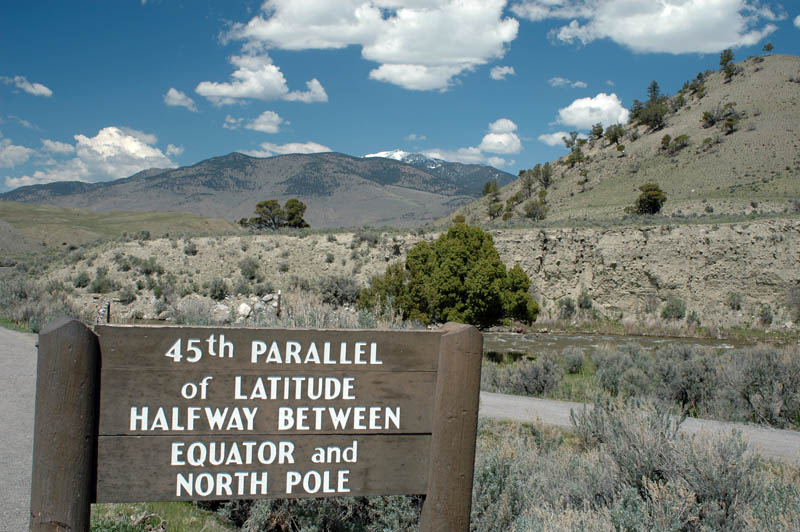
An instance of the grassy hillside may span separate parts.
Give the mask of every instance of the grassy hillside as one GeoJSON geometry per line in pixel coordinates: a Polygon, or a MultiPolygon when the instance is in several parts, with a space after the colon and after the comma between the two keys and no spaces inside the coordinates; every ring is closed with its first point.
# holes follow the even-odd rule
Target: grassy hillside
{"type": "MultiPolygon", "coordinates": [[[[621,151],[606,138],[590,139],[581,148],[586,160],[570,166],[567,154],[552,162],[554,183],[548,188],[548,220],[552,222],[601,221],[621,218],[639,195],[639,185],[656,182],[668,197],[661,214],[679,219],[688,216],[770,214],[800,211],[800,94],[800,58],[786,55],[751,58],[736,64],[738,73],[728,82],[722,72],[706,72],[697,92],[689,88],[669,98],[665,127],[655,130],[645,125],[630,123],[625,125],[621,151]],[[727,103],[740,116],[733,132],[726,132],[721,122],[706,128],[704,113],[723,109],[727,103]],[[662,148],[662,140],[666,134],[672,139],[686,135],[687,146],[662,148]]],[[[461,208],[449,216],[463,215],[472,223],[489,223],[488,197],[461,208]]],[[[500,190],[500,200],[505,208],[507,199],[520,190],[521,184],[519,180],[500,190]]],[[[514,208],[511,221],[525,221],[524,202],[514,208]]],[[[647,80],[642,84],[641,101],[647,101],[647,80]]],[[[689,84],[697,79],[687,75],[689,84]]]]}
{"type": "Polygon", "coordinates": [[[34,251],[42,244],[49,247],[65,245],[76,245],[88,242],[119,237],[126,233],[130,235],[146,230],[154,236],[166,234],[216,234],[241,232],[241,228],[225,220],[206,218],[194,214],[170,212],[126,212],[122,211],[92,212],[87,210],[23,203],[0,201],[0,221],[11,226],[15,235],[23,234],[25,238],[24,242],[12,237],[0,239],[0,249],[12,253],[34,251]]]}

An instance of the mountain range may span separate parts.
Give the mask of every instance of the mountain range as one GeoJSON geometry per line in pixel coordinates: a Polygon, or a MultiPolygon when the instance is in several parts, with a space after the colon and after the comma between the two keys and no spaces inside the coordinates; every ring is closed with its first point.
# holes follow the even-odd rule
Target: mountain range
{"type": "Polygon", "coordinates": [[[173,169],[149,169],[125,178],[107,182],[91,183],[72,181],[22,187],[0,195],[1,200],[88,209],[94,211],[166,211],[189,212],[211,217],[235,220],[252,215],[256,203],[263,200],[298,198],[308,206],[305,218],[314,227],[356,227],[364,225],[416,226],[436,219],[479,197],[485,181],[496,180],[501,186],[510,183],[515,176],[488,166],[447,162],[417,154],[406,154],[398,160],[398,150],[386,156],[355,157],[339,153],[297,154],[260,158],[234,153],[209,159],[190,166],[173,169]]]}

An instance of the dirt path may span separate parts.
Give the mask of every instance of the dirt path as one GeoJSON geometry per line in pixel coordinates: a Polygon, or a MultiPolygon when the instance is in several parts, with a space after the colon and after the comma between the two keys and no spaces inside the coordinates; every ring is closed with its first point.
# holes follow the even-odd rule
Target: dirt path
{"type": "MultiPolygon", "coordinates": [[[[34,411],[36,335],[14,332],[0,327],[0,500],[4,502],[0,508],[0,531],[12,532],[27,531],[34,411]]],[[[728,433],[734,430],[740,431],[751,447],[763,456],[800,466],[800,432],[782,430],[704,420],[687,419],[680,429],[687,434],[712,433],[728,433]]],[[[480,416],[524,422],[539,420],[546,424],[567,428],[571,426],[569,416],[570,408],[582,408],[583,404],[481,392],[480,416]]]]}

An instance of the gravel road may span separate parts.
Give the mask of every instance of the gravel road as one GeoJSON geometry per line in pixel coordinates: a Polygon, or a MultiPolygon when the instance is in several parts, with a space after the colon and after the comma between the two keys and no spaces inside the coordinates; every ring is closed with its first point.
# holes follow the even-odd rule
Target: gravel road
{"type": "MultiPolygon", "coordinates": [[[[27,531],[34,414],[36,335],[15,332],[0,327],[0,499],[4,504],[0,508],[0,530],[7,532],[27,531]]],[[[688,419],[681,425],[681,431],[688,434],[729,433],[734,430],[741,432],[752,448],[764,456],[800,466],[800,432],[773,429],[739,424],[693,419],[688,419]]],[[[570,427],[569,413],[572,408],[583,408],[583,404],[481,392],[480,416],[526,422],[536,420],[559,427],[570,427]]]]}

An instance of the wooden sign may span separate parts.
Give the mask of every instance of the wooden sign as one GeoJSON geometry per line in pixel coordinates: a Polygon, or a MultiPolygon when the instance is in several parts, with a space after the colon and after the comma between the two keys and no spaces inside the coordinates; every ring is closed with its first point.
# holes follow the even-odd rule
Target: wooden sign
{"type": "Polygon", "coordinates": [[[51,530],[45,523],[69,523],[73,530],[88,529],[89,502],[115,502],[425,494],[421,530],[468,530],[476,433],[482,337],[475,328],[452,323],[437,331],[317,330],[256,329],[213,327],[166,327],[98,326],[95,334],[73,319],[51,323],[40,335],[31,530],[51,530]],[[64,477],[54,481],[54,469],[64,477]]]}

